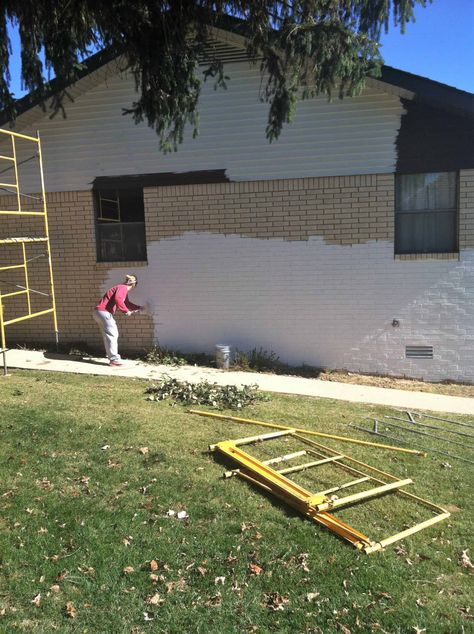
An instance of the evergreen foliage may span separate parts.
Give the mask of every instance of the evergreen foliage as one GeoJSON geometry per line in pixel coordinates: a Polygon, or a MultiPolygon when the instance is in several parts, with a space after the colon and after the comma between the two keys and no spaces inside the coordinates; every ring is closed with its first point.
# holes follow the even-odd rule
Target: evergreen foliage
{"type": "Polygon", "coordinates": [[[15,118],[16,101],[10,90],[9,62],[11,51],[7,27],[10,22],[19,26],[21,42],[22,81],[25,89],[33,91],[44,108],[51,89],[43,78],[54,75],[63,88],[55,92],[51,103],[52,115],[62,112],[68,99],[67,86],[76,80],[84,67],[82,62],[93,50],[106,49],[113,55],[123,55],[136,83],[137,101],[123,109],[136,123],[144,121],[157,132],[162,150],[176,150],[188,124],[198,134],[198,103],[203,79],[213,79],[216,87],[225,87],[227,79],[223,64],[214,51],[212,27],[225,28],[245,37],[247,54],[260,68],[262,75],[260,99],[270,105],[266,133],[270,142],[278,137],[284,124],[290,122],[294,114],[298,97],[305,98],[321,94],[331,97],[334,91],[340,97],[359,94],[368,74],[376,75],[382,62],[378,46],[382,29],[387,30],[391,19],[403,31],[407,22],[412,20],[415,5],[425,6],[430,0],[291,0],[275,1],[215,0],[4,0],[0,24],[0,107],[10,120],[15,118]],[[200,71],[199,63],[204,57],[206,61],[204,77],[200,71]]]}

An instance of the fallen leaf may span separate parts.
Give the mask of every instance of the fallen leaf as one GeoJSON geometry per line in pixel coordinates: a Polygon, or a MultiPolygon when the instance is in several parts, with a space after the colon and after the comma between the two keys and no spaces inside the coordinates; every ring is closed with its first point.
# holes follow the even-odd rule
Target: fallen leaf
{"type": "Polygon", "coordinates": [[[134,572],[134,568],[131,566],[127,566],[123,568],[123,574],[127,575],[132,573],[134,572]]]}
{"type": "Polygon", "coordinates": [[[318,592],[311,592],[306,594],[306,601],[311,602],[315,600],[321,594],[318,592]]]}
{"type": "Polygon", "coordinates": [[[165,585],[167,593],[169,593],[175,590],[184,591],[187,585],[185,580],[183,579],[179,579],[181,580],[167,582],[165,585]]]}
{"type": "Polygon", "coordinates": [[[46,490],[47,490],[51,489],[53,485],[52,484],[47,477],[44,477],[40,480],[36,480],[36,482],[37,486],[38,486],[46,490]]]}
{"type": "Polygon", "coordinates": [[[264,601],[262,605],[272,611],[280,611],[284,610],[284,605],[289,603],[289,597],[280,595],[278,592],[273,592],[269,593],[264,593],[264,601]]]}
{"type": "Polygon", "coordinates": [[[110,447],[111,446],[107,444],[103,446],[102,445],[101,450],[103,450],[104,451],[109,449],[110,447]]]}
{"type": "Polygon", "coordinates": [[[204,568],[200,566],[196,568],[197,572],[202,576],[204,576],[206,574],[207,570],[204,568]]]}
{"type": "Polygon", "coordinates": [[[147,598],[146,603],[152,605],[161,605],[164,601],[159,593],[155,593],[155,594],[147,598]]]}
{"type": "Polygon", "coordinates": [[[256,528],[256,524],[255,524],[251,522],[245,523],[247,522],[243,522],[241,525],[241,532],[244,532],[251,529],[256,528]]]}
{"type": "Polygon", "coordinates": [[[150,563],[150,569],[152,572],[156,572],[154,571],[158,570],[158,564],[156,560],[151,560],[150,563]]]}
{"type": "Polygon", "coordinates": [[[41,593],[38,593],[31,601],[31,603],[37,607],[41,606],[40,605],[41,599],[41,593]]]}
{"type": "Polygon", "coordinates": [[[177,513],[177,518],[180,519],[185,519],[189,518],[189,516],[187,512],[185,511],[181,511],[177,513]]]}
{"type": "Polygon", "coordinates": [[[71,603],[70,601],[66,603],[65,610],[66,616],[69,618],[76,618],[77,614],[77,611],[72,602],[71,603]]]}
{"type": "Polygon", "coordinates": [[[339,630],[345,634],[351,634],[351,632],[350,628],[343,624],[339,622],[336,622],[338,629],[339,630]]]}
{"type": "Polygon", "coordinates": [[[153,573],[152,572],[149,576],[149,578],[152,582],[153,583],[157,583],[159,580],[159,576],[153,573]]]}
{"type": "Polygon", "coordinates": [[[219,576],[215,578],[214,583],[216,585],[220,585],[218,584],[224,585],[225,581],[225,576],[219,576]]]}
{"type": "Polygon", "coordinates": [[[222,602],[221,594],[219,591],[217,594],[211,597],[206,601],[204,605],[208,607],[215,607],[220,606],[222,602]]]}
{"type": "Polygon", "coordinates": [[[140,454],[144,455],[148,455],[149,451],[148,447],[142,447],[138,450],[140,454]]]}
{"type": "Polygon", "coordinates": [[[413,631],[414,629],[415,634],[423,634],[421,633],[426,632],[426,629],[421,629],[417,626],[412,626],[413,631]]]}
{"type": "Polygon", "coordinates": [[[473,619],[474,617],[471,613],[471,608],[469,607],[463,607],[458,610],[461,615],[468,619],[473,619]]]}
{"type": "Polygon", "coordinates": [[[459,564],[462,567],[472,571],[474,571],[474,565],[471,561],[468,555],[468,549],[464,550],[463,550],[460,556],[459,560],[459,564]]]}
{"type": "Polygon", "coordinates": [[[60,590],[60,586],[56,584],[55,584],[50,587],[50,591],[54,593],[58,593],[60,590]]]}
{"type": "Polygon", "coordinates": [[[257,576],[261,574],[263,572],[263,568],[257,564],[253,563],[250,563],[248,569],[250,574],[253,575],[257,576]]]}
{"type": "Polygon", "coordinates": [[[407,555],[407,551],[402,543],[401,545],[396,546],[394,550],[395,550],[395,553],[399,556],[403,556],[407,555]]]}
{"type": "Polygon", "coordinates": [[[82,572],[84,574],[94,574],[96,569],[90,566],[80,566],[79,568],[78,566],[78,571],[82,572]]]}
{"type": "Polygon", "coordinates": [[[152,613],[148,612],[143,612],[144,620],[145,622],[149,622],[154,620],[154,617],[152,613]]]}
{"type": "Polygon", "coordinates": [[[405,560],[408,565],[411,566],[413,565],[413,561],[411,559],[407,558],[405,560]]]}

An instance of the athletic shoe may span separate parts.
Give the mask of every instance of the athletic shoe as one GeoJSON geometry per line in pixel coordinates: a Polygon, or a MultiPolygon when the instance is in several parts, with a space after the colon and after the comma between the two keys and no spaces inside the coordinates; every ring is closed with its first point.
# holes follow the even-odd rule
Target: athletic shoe
{"type": "Polygon", "coordinates": [[[123,364],[122,362],[118,361],[110,361],[109,364],[109,366],[115,367],[116,366],[122,366],[123,364]]]}

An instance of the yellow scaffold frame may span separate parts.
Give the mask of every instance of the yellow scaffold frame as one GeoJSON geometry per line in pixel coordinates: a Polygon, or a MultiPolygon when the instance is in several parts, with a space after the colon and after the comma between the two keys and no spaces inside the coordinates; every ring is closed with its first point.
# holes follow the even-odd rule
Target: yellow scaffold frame
{"type": "Polygon", "coordinates": [[[363,552],[370,554],[449,517],[450,513],[438,506],[402,489],[413,482],[411,478],[401,479],[307,438],[293,428],[281,431],[233,440],[223,441],[209,447],[210,451],[217,451],[237,463],[238,468],[224,473],[225,477],[238,476],[279,498],[303,514],[341,537],[363,552]],[[329,511],[383,495],[388,493],[397,493],[431,510],[436,515],[424,521],[386,538],[376,541],[332,515],[329,511]],[[322,491],[313,492],[306,489],[287,477],[287,474],[294,473],[329,463],[357,477],[356,479],[322,491]],[[267,441],[282,437],[294,437],[306,446],[303,450],[261,461],[240,448],[244,445],[267,441]],[[374,483],[379,486],[342,497],[333,495],[364,482],[374,483]],[[277,470],[272,465],[292,460],[305,455],[314,459],[309,462],[277,470]],[[372,473],[365,472],[356,467],[360,467],[372,473]]]}
{"type": "MultiPolygon", "coordinates": [[[[0,272],[14,269],[23,270],[24,276],[24,285],[17,284],[13,285],[20,290],[3,293],[0,288],[0,331],[4,373],[7,374],[6,353],[6,337],[5,328],[16,323],[48,314],[52,314],[56,344],[58,343],[58,329],[51,253],[44,176],[41,143],[39,132],[37,132],[37,137],[29,136],[0,128],[0,135],[10,137],[12,156],[0,155],[0,162],[5,161],[13,164],[15,183],[0,183],[0,188],[16,195],[17,199],[17,210],[0,210],[0,216],[12,216],[18,219],[33,216],[44,218],[44,235],[39,237],[13,237],[0,239],[0,245],[16,244],[21,247],[21,263],[0,266],[0,272]],[[20,139],[34,144],[34,155],[38,156],[41,184],[41,211],[26,211],[22,209],[22,197],[36,198],[21,192],[19,178],[16,139],[20,139]],[[47,258],[48,262],[51,305],[48,309],[32,313],[31,298],[31,293],[40,292],[30,287],[28,270],[27,245],[39,242],[45,244],[47,258]],[[27,299],[28,312],[12,319],[4,320],[4,300],[8,298],[25,295],[27,299]]],[[[46,293],[39,293],[43,295],[49,295],[46,293]]]]}

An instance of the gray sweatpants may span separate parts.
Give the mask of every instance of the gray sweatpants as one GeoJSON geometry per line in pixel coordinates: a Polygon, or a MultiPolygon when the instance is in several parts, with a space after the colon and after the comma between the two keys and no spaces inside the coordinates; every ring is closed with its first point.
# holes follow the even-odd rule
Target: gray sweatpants
{"type": "Polygon", "coordinates": [[[107,311],[93,310],[93,316],[94,320],[99,326],[103,339],[107,356],[110,361],[120,361],[120,356],[118,353],[118,340],[119,334],[117,325],[113,315],[107,311]]]}

